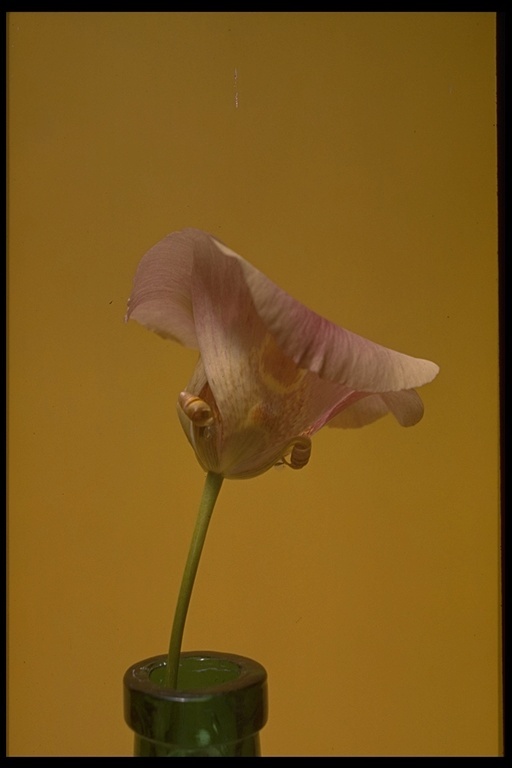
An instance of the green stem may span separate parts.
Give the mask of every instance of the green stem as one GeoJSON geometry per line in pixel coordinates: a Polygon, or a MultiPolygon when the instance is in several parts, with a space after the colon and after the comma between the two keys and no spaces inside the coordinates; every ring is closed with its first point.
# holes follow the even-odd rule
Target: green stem
{"type": "Polygon", "coordinates": [[[173,688],[177,688],[179,662],[185,622],[200,558],[212,514],[223,480],[223,476],[209,471],[206,478],[197,518],[182,579],[180,590],[176,607],[170,641],[166,671],[166,685],[173,688]]]}

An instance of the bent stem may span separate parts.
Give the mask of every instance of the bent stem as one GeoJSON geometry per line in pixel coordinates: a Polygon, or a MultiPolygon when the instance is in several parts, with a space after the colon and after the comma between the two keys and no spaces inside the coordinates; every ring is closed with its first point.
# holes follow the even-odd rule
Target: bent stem
{"type": "Polygon", "coordinates": [[[223,480],[223,476],[209,471],[206,478],[197,518],[183,575],[175,612],[170,641],[166,669],[166,685],[173,688],[177,688],[177,683],[181,648],[185,622],[200,558],[212,514],[223,480]]]}

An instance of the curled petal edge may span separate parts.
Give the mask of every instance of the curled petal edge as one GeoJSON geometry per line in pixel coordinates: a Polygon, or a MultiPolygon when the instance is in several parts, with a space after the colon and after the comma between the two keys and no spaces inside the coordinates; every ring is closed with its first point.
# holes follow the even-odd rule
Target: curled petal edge
{"type": "Polygon", "coordinates": [[[327,426],[335,428],[359,428],[377,420],[391,412],[401,426],[413,426],[421,420],[424,410],[423,402],[415,390],[402,390],[404,391],[372,394],[364,397],[340,412],[334,418],[327,422],[327,426]]]}

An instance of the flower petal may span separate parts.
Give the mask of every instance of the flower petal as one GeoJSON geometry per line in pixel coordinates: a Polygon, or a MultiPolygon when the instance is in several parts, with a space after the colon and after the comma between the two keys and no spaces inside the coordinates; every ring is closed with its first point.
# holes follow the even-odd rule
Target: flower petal
{"type": "MultiPolygon", "coordinates": [[[[192,300],[202,363],[222,419],[225,436],[237,433],[236,444],[241,448],[246,439],[242,432],[251,433],[255,439],[262,427],[272,437],[274,444],[287,444],[291,437],[302,434],[312,434],[322,426],[331,415],[363,395],[339,383],[320,378],[317,374],[300,368],[278,346],[257,312],[245,279],[245,273],[239,258],[234,259],[220,252],[212,241],[196,250],[192,278],[192,300]]],[[[192,387],[191,394],[199,394],[192,387]]]]}
{"type": "Polygon", "coordinates": [[[392,392],[367,395],[345,408],[327,422],[327,426],[341,428],[358,428],[373,422],[391,412],[402,426],[412,426],[421,420],[423,413],[423,404],[420,397],[415,390],[405,390],[400,392],[392,392]]]}
{"type": "Polygon", "coordinates": [[[137,269],[125,319],[133,319],[162,336],[179,342],[188,347],[197,348],[198,344],[191,301],[191,278],[195,241],[186,230],[168,235],[148,251],[142,258],[137,269]]]}
{"type": "MultiPolygon", "coordinates": [[[[430,382],[438,373],[439,367],[430,361],[409,356],[381,346],[330,322],[294,299],[244,259],[212,236],[200,230],[189,228],[169,235],[152,248],[142,259],[136,274],[127,315],[160,334],[194,348],[199,346],[193,303],[201,298],[199,289],[194,291],[192,271],[199,260],[202,268],[221,273],[224,278],[214,277],[215,286],[222,289],[222,279],[228,281],[221,295],[228,297],[227,287],[237,285],[242,293],[240,271],[222,264],[222,255],[236,261],[241,270],[255,309],[266,329],[271,332],[284,353],[293,359],[298,367],[317,373],[320,377],[343,384],[351,389],[368,392],[388,392],[414,388],[430,382]]],[[[224,309],[226,327],[233,322],[233,307],[239,308],[241,303],[228,300],[224,309]]]]}
{"type": "Polygon", "coordinates": [[[423,385],[434,379],[439,370],[438,366],[430,361],[409,356],[381,346],[328,321],[294,299],[241,257],[216,240],[223,253],[239,260],[257,312],[286,355],[290,356],[298,366],[317,373],[320,377],[341,383],[352,389],[366,392],[397,391],[423,385]]]}
{"type": "Polygon", "coordinates": [[[226,257],[216,246],[211,237],[196,243],[192,273],[191,294],[197,338],[206,376],[222,418],[224,431],[227,436],[241,427],[251,408],[259,403],[262,398],[260,390],[259,357],[267,332],[254,306],[239,262],[226,257]]]}

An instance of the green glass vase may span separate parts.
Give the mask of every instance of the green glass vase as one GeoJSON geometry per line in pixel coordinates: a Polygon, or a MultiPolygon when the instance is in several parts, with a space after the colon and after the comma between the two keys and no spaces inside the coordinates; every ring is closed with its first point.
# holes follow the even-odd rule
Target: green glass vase
{"type": "Polygon", "coordinates": [[[124,700],[125,720],[134,733],[134,756],[260,756],[259,732],[267,721],[267,675],[263,666],[251,659],[242,656],[208,651],[204,652],[183,652],[180,657],[177,689],[165,687],[163,682],[167,656],[160,655],[135,664],[127,670],[124,676],[124,700]]]}

